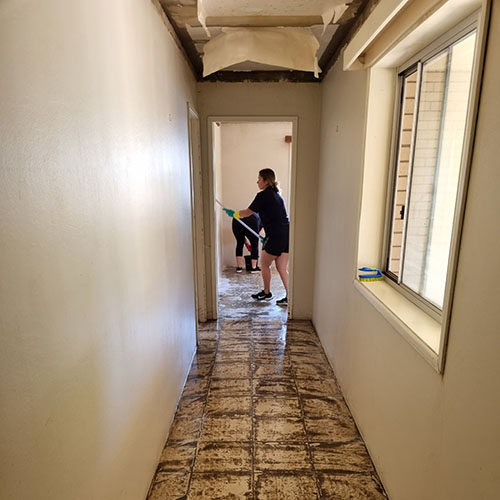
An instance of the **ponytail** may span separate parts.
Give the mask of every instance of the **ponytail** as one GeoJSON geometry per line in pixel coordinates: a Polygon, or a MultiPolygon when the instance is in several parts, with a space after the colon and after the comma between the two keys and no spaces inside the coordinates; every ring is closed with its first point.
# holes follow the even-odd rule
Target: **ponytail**
{"type": "Polygon", "coordinates": [[[279,184],[276,180],[276,176],[274,171],[270,168],[266,168],[259,171],[259,175],[261,176],[263,180],[268,182],[268,184],[275,192],[279,193],[279,184]]]}

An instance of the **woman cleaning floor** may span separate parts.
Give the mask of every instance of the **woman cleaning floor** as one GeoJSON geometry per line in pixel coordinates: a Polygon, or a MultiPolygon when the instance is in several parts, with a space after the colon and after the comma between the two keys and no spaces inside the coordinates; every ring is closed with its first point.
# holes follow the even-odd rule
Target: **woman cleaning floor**
{"type": "Polygon", "coordinates": [[[236,211],[224,208],[228,216],[236,218],[244,218],[256,213],[260,216],[266,235],[264,240],[261,261],[263,283],[264,289],[251,296],[256,300],[272,300],[273,296],[270,288],[271,284],[271,266],[274,260],[287,295],[275,303],[284,306],[288,306],[288,277],[289,243],[289,220],[284,201],[280,194],[276,175],[272,169],[267,168],[259,171],[257,183],[260,191],[247,209],[236,211]]]}

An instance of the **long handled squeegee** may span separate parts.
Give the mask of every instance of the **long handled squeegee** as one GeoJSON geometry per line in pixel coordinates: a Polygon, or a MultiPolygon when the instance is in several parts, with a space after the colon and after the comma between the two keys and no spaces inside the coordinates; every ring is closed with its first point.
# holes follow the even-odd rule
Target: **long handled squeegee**
{"type": "MultiPolygon", "coordinates": [[[[241,219],[235,218],[235,219],[249,231],[257,237],[261,241],[264,239],[255,231],[242,221],[241,219]]],[[[216,199],[216,201],[223,209],[227,207],[222,206],[224,205],[220,202],[220,201],[216,199]]]]}

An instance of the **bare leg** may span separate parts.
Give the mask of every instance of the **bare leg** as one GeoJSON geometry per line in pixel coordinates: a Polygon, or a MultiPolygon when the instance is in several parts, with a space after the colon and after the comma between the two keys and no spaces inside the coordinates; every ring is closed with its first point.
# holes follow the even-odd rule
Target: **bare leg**
{"type": "Polygon", "coordinates": [[[257,266],[257,262],[259,262],[255,259],[251,259],[252,268],[255,269],[257,266]]]}
{"type": "Polygon", "coordinates": [[[264,284],[264,293],[270,293],[271,273],[271,268],[272,262],[277,258],[270,254],[269,254],[264,250],[262,251],[261,262],[262,276],[264,284]]]}
{"type": "Polygon", "coordinates": [[[242,256],[238,256],[236,257],[237,267],[243,268],[243,258],[242,256]]]}
{"type": "Polygon", "coordinates": [[[289,253],[283,253],[278,257],[276,259],[276,266],[284,286],[286,291],[286,295],[288,298],[288,271],[287,269],[289,257],[289,253]]]}

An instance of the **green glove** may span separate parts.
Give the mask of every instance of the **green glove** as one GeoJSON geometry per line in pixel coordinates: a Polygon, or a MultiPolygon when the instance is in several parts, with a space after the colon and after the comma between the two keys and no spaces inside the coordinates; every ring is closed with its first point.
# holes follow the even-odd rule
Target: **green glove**
{"type": "Polygon", "coordinates": [[[235,217],[234,216],[235,211],[230,209],[223,208],[223,211],[231,218],[235,217]]]}

